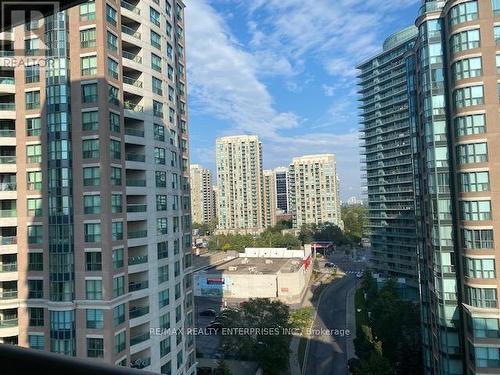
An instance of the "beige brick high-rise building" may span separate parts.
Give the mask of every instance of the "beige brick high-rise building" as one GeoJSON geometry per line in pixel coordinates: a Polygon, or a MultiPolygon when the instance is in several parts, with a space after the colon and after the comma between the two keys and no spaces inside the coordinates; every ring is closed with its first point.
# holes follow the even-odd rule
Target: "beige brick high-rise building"
{"type": "Polygon", "coordinates": [[[299,228],[304,224],[309,224],[313,223],[317,224],[329,222],[342,228],[342,222],[340,216],[340,200],[338,194],[335,154],[324,154],[322,155],[311,155],[294,158],[289,168],[289,176],[290,202],[293,219],[293,224],[295,228],[299,228]]]}
{"type": "Polygon", "coordinates": [[[218,195],[219,199],[218,210],[218,227],[221,232],[257,232],[262,230],[264,226],[263,191],[262,146],[257,136],[243,135],[218,138],[216,142],[216,159],[218,183],[218,195]]]}
{"type": "Polygon", "coordinates": [[[195,356],[193,336],[151,335],[151,328],[184,328],[193,326],[193,309],[191,263],[191,232],[184,32],[184,3],[180,0],[106,0],[94,0],[46,19],[15,27],[13,31],[0,34],[3,41],[0,88],[0,153],[0,265],[0,341],[63,354],[166,373],[194,373],[195,356]]]}
{"type": "Polygon", "coordinates": [[[203,168],[201,165],[195,164],[190,165],[191,199],[192,219],[194,223],[204,224],[208,224],[212,222],[214,218],[214,196],[212,184],[212,174],[210,170],[203,168]]]}
{"type": "Polygon", "coordinates": [[[263,196],[264,218],[264,227],[273,227],[276,223],[276,185],[275,174],[273,170],[263,170],[263,196]]]}

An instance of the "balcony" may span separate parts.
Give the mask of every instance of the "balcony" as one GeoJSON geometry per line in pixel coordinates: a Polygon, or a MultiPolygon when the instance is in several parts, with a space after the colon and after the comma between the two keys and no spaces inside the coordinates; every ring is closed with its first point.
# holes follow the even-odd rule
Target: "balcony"
{"type": "Polygon", "coordinates": [[[123,80],[126,84],[142,89],[143,87],[143,82],[138,79],[126,76],[123,76],[123,80]]]}
{"type": "Polygon", "coordinates": [[[146,187],[146,180],[144,179],[127,179],[126,182],[126,186],[129,187],[146,187]]]}
{"type": "Polygon", "coordinates": [[[18,318],[13,318],[15,319],[8,319],[0,320],[0,329],[5,328],[9,328],[18,326],[18,318]]]}
{"type": "Polygon", "coordinates": [[[148,288],[149,285],[148,280],[143,280],[145,281],[135,282],[133,281],[129,282],[129,292],[134,292],[143,290],[148,288]]]}
{"type": "Polygon", "coordinates": [[[15,263],[8,263],[0,264],[0,271],[1,273],[10,272],[17,272],[17,262],[13,262],[15,263]]]}
{"type": "Polygon", "coordinates": [[[149,306],[138,307],[134,306],[129,309],[129,318],[132,319],[138,318],[147,315],[149,312],[149,306]]]}
{"type": "Polygon", "coordinates": [[[147,238],[147,230],[136,230],[134,231],[129,231],[127,234],[128,239],[134,239],[147,238]]]}
{"type": "Polygon", "coordinates": [[[129,266],[141,264],[144,264],[148,262],[148,256],[146,255],[140,255],[136,256],[133,256],[128,258],[128,264],[129,266]]]}
{"type": "Polygon", "coordinates": [[[150,333],[148,332],[140,334],[131,337],[130,340],[130,346],[132,346],[137,345],[150,339],[150,333]]]}
{"type": "Polygon", "coordinates": [[[127,213],[142,213],[147,212],[147,205],[145,204],[127,204],[127,213]]]}
{"type": "Polygon", "coordinates": [[[140,162],[144,163],[146,158],[144,154],[132,153],[127,153],[126,155],[126,159],[127,161],[140,162]]]}
{"type": "Polygon", "coordinates": [[[144,134],[144,130],[137,129],[131,128],[125,128],[125,135],[127,135],[137,137],[144,138],[145,132],[144,134]]]}
{"type": "Polygon", "coordinates": [[[13,300],[18,298],[18,291],[16,290],[5,290],[5,289],[2,291],[0,291],[0,301],[4,301],[13,300]]]}
{"type": "Polygon", "coordinates": [[[138,112],[140,113],[144,112],[144,108],[142,105],[134,103],[127,101],[125,101],[124,104],[124,109],[127,110],[134,112],[138,112]]]}
{"type": "Polygon", "coordinates": [[[142,57],[137,54],[132,53],[124,50],[122,53],[123,58],[134,62],[140,64],[142,64],[143,60],[142,57]]]}
{"type": "Polygon", "coordinates": [[[138,31],[133,29],[133,28],[123,25],[122,26],[122,32],[135,38],[139,40],[141,40],[141,33],[138,31]]]}
{"type": "Polygon", "coordinates": [[[136,15],[140,15],[141,13],[140,9],[136,6],[126,1],[122,0],[121,3],[121,7],[126,9],[136,14],[136,15]]]}

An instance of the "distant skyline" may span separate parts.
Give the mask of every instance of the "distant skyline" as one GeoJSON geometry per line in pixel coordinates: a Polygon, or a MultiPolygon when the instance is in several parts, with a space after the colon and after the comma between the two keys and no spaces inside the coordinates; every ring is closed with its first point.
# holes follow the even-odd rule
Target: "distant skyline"
{"type": "Polygon", "coordinates": [[[186,7],[188,71],[190,107],[191,162],[201,164],[215,172],[215,138],[226,135],[257,134],[263,143],[264,169],[273,169],[279,166],[288,166],[293,157],[309,154],[336,153],[338,172],[341,183],[341,199],[345,201],[352,196],[361,197],[358,137],[359,118],[356,88],[357,83],[355,65],[371,55],[380,51],[387,36],[413,23],[420,0],[317,0],[312,8],[308,2],[293,0],[190,0],[186,7]]]}

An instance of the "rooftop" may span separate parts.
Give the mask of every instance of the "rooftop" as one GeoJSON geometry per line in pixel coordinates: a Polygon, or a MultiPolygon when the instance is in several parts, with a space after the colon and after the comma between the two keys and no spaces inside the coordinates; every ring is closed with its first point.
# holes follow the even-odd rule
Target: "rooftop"
{"type": "Polygon", "coordinates": [[[235,259],[220,265],[208,269],[207,273],[211,274],[215,273],[234,274],[265,274],[270,275],[280,273],[290,273],[297,272],[300,268],[302,264],[301,260],[296,258],[235,258],[235,259]]]}

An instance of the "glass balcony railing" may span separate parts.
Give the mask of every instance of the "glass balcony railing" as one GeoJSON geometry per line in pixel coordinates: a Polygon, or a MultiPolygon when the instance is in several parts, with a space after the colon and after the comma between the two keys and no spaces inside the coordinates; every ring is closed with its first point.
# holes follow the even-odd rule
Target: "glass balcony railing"
{"type": "Polygon", "coordinates": [[[134,86],[138,88],[143,88],[143,82],[138,79],[130,78],[132,77],[123,76],[123,79],[124,83],[134,86]]]}
{"type": "Polygon", "coordinates": [[[131,11],[132,12],[137,14],[138,15],[142,14],[141,13],[140,9],[136,6],[134,6],[134,5],[122,0],[121,2],[121,6],[126,9],[131,11]]]}
{"type": "Polygon", "coordinates": [[[126,34],[134,37],[135,38],[140,40],[141,38],[141,33],[127,26],[123,25],[122,26],[122,32],[126,34]]]}
{"type": "Polygon", "coordinates": [[[0,191],[16,191],[17,187],[17,183],[15,182],[3,182],[1,183],[0,184],[0,191]]]}
{"type": "Polygon", "coordinates": [[[0,264],[0,272],[16,272],[17,270],[17,263],[8,263],[4,264],[0,264]]]}
{"type": "Polygon", "coordinates": [[[7,218],[16,217],[17,215],[17,210],[13,209],[9,210],[0,210],[0,218],[7,218]]]}
{"type": "Polygon", "coordinates": [[[0,156],[0,164],[16,164],[17,158],[16,160],[16,156],[0,156]]]}
{"type": "Polygon", "coordinates": [[[130,319],[132,319],[140,317],[145,315],[149,313],[149,306],[146,306],[142,307],[131,307],[129,311],[129,315],[130,319]]]}
{"type": "Polygon", "coordinates": [[[0,300],[6,300],[17,299],[18,295],[18,291],[16,290],[2,290],[4,291],[0,292],[0,300]]]}
{"type": "Polygon", "coordinates": [[[148,288],[148,282],[146,279],[145,281],[137,282],[129,282],[129,290],[130,292],[142,290],[148,288]]]}
{"type": "Polygon", "coordinates": [[[147,230],[138,230],[136,231],[129,231],[127,234],[128,239],[146,238],[147,236],[147,230]]]}
{"type": "Polygon", "coordinates": [[[129,161],[141,162],[145,162],[145,156],[144,154],[128,153],[126,155],[126,160],[129,161]]]}
{"type": "Polygon", "coordinates": [[[127,207],[127,212],[130,213],[137,213],[146,212],[147,210],[147,205],[145,204],[128,204],[127,207]]]}
{"type": "Polygon", "coordinates": [[[146,180],[144,179],[127,179],[126,182],[126,186],[133,187],[145,187],[146,185],[146,180]]]}
{"type": "Polygon", "coordinates": [[[139,137],[143,138],[145,133],[144,134],[144,130],[129,128],[125,128],[125,134],[127,135],[139,137]]]}
{"type": "Polygon", "coordinates": [[[143,264],[148,262],[148,256],[146,255],[141,255],[139,256],[133,256],[128,258],[128,265],[132,265],[143,264]]]}
{"type": "Polygon", "coordinates": [[[14,85],[15,83],[15,81],[13,77],[0,77],[0,85],[14,85]]]}
{"type": "Polygon", "coordinates": [[[0,137],[15,137],[16,133],[16,131],[15,130],[7,129],[0,129],[0,137]]]}
{"type": "Polygon", "coordinates": [[[142,57],[136,54],[126,51],[122,51],[122,56],[126,59],[142,64],[142,57]]]}
{"type": "Polygon", "coordinates": [[[0,103],[0,111],[14,111],[15,109],[15,103],[0,103]]]}
{"type": "Polygon", "coordinates": [[[134,336],[133,335],[130,339],[130,346],[133,346],[141,343],[150,339],[150,333],[148,332],[145,333],[134,336]]]}
{"type": "Polygon", "coordinates": [[[144,107],[138,104],[136,104],[129,102],[125,101],[127,102],[124,102],[124,107],[127,111],[128,110],[135,112],[144,112],[144,107]]]}
{"type": "Polygon", "coordinates": [[[5,328],[16,327],[18,324],[18,319],[16,318],[14,319],[8,319],[0,320],[0,328],[5,328]]]}
{"type": "Polygon", "coordinates": [[[17,237],[15,236],[2,236],[4,237],[0,237],[0,245],[10,245],[17,244],[17,237]]]}

